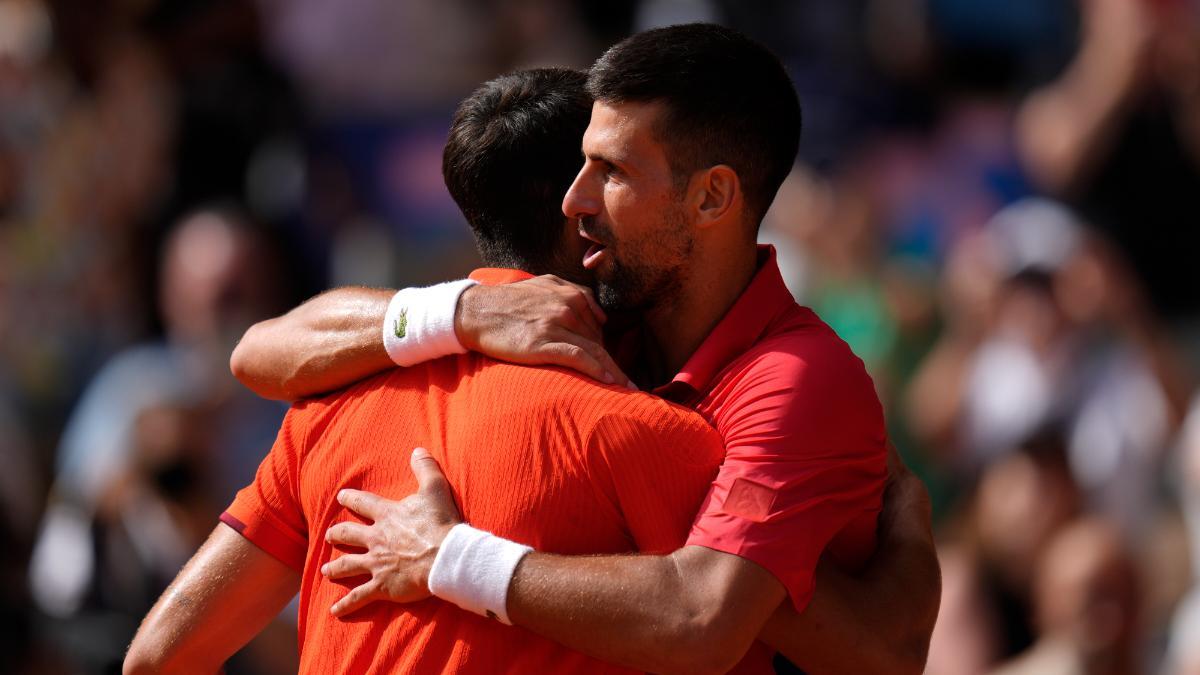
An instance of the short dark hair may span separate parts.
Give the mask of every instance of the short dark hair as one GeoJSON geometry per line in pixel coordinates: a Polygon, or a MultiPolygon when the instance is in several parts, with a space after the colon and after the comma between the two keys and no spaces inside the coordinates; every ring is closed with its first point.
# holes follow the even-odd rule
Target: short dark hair
{"type": "Polygon", "coordinates": [[[494,79],[480,86],[457,107],[443,155],[443,176],[448,189],[473,230],[483,262],[491,266],[515,267],[534,273],[549,272],[563,228],[562,199],[582,165],[580,142],[589,122],[592,102],[586,91],[586,74],[561,67],[517,71],[494,79]]]}
{"type": "Polygon", "coordinates": [[[695,171],[722,163],[733,167],[741,180],[749,213],[757,226],[794,164],[800,138],[801,112],[795,88],[778,58],[765,47],[734,30],[716,25],[699,23],[665,27],[638,33],[613,46],[594,64],[589,74],[588,90],[597,101],[617,104],[625,102],[663,102],[667,110],[654,131],[666,150],[678,186],[695,171]]]}

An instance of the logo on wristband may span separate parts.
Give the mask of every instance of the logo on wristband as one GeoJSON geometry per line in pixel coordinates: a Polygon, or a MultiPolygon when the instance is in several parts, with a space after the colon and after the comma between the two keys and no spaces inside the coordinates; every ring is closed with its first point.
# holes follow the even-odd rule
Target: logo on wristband
{"type": "Polygon", "coordinates": [[[397,338],[404,338],[406,334],[407,322],[407,308],[400,311],[398,318],[394,320],[393,325],[394,329],[394,333],[397,338]]]}

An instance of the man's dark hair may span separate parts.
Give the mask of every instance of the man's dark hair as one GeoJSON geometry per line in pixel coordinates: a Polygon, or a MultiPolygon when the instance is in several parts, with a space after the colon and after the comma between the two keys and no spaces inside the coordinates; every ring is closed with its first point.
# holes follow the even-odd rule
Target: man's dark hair
{"type": "Polygon", "coordinates": [[[654,132],[665,147],[678,189],[694,171],[720,164],[730,165],[740,177],[749,215],[757,226],[793,165],[798,149],[802,115],[795,89],[780,60],[764,46],[733,30],[713,24],[684,24],[640,32],[611,47],[591,68],[587,89],[598,102],[617,104],[628,102],[663,102],[667,110],[654,132]]]}
{"type": "Polygon", "coordinates": [[[589,123],[592,101],[586,90],[586,73],[557,67],[518,71],[486,82],[460,104],[453,120],[443,157],[443,174],[446,185],[473,230],[485,265],[515,267],[537,274],[552,271],[554,256],[564,225],[561,201],[582,164],[579,144],[589,123]]]}

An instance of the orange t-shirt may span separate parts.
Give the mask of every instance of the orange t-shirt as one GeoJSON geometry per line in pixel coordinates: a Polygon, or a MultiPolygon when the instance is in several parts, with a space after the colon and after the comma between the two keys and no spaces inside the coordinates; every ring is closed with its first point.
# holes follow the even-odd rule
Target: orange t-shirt
{"type": "Polygon", "coordinates": [[[502,673],[629,672],[568,649],[529,631],[475,615],[436,598],[405,605],[379,601],[341,620],[330,617],[329,607],[365,578],[328,581],[318,571],[335,553],[323,539],[327,527],[355,516],[336,502],[337,490],[354,487],[397,500],[417,489],[408,464],[412,447],[425,446],[442,466],[468,523],[543,551],[564,554],[594,554],[638,551],[664,553],[680,548],[725,453],[720,436],[696,413],[648,394],[600,384],[562,369],[520,367],[469,354],[384,373],[331,396],[299,403],[290,410],[275,443],[252,484],[241,491],[221,519],[261,548],[302,573],[299,622],[301,671],[315,673],[502,673]]]}

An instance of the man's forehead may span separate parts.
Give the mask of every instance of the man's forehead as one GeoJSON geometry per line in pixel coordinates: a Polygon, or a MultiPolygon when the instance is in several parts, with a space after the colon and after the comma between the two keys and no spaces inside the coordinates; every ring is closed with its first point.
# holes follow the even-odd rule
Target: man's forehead
{"type": "Polygon", "coordinates": [[[643,154],[652,147],[656,148],[659,144],[654,132],[656,124],[666,110],[662,102],[633,102],[611,103],[596,101],[593,105],[591,120],[583,139],[584,153],[595,152],[628,154],[633,153],[643,154]]]}

